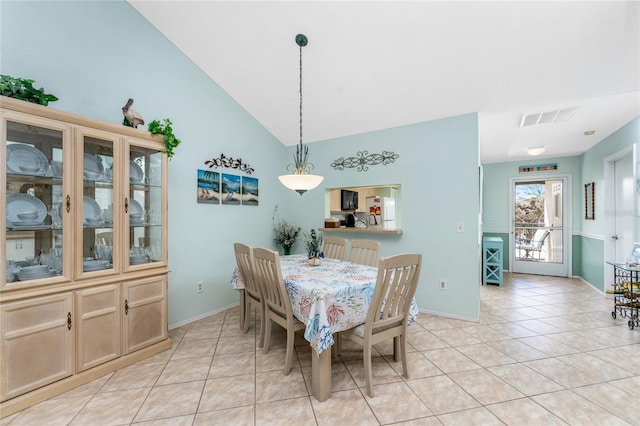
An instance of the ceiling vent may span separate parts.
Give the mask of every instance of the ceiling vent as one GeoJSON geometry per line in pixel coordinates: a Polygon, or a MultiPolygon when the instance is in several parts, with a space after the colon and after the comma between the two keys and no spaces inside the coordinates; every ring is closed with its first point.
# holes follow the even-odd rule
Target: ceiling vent
{"type": "Polygon", "coordinates": [[[538,113],[527,114],[523,116],[520,123],[520,127],[535,125],[546,123],[550,123],[566,121],[573,117],[573,116],[579,107],[572,107],[563,109],[538,113]]]}

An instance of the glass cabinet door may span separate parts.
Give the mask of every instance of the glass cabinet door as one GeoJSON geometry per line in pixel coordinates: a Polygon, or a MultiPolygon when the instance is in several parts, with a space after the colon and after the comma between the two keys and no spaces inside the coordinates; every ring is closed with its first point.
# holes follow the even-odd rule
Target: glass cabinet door
{"type": "Polygon", "coordinates": [[[166,239],[163,214],[166,210],[166,200],[164,191],[162,191],[163,175],[166,165],[166,156],[158,150],[156,145],[151,146],[145,145],[143,141],[132,141],[129,145],[129,155],[125,173],[128,177],[127,192],[124,199],[128,233],[125,232],[129,249],[129,256],[125,261],[131,268],[161,262],[166,262],[166,250],[165,243],[166,239]]]}
{"type": "Polygon", "coordinates": [[[30,118],[17,113],[5,113],[2,119],[2,148],[5,177],[6,202],[3,209],[4,237],[1,251],[6,272],[0,279],[3,288],[23,287],[33,285],[42,285],[48,282],[58,282],[70,279],[71,258],[66,255],[72,245],[71,234],[66,232],[70,224],[69,205],[70,195],[71,155],[69,151],[71,129],[62,123],[42,119],[35,122],[30,118]]]}
{"type": "Polygon", "coordinates": [[[77,265],[82,265],[80,275],[102,271],[113,272],[114,266],[119,266],[119,260],[116,252],[114,256],[114,247],[120,247],[120,236],[113,230],[117,229],[118,219],[118,207],[113,205],[116,198],[116,187],[114,183],[118,175],[117,158],[118,140],[116,135],[89,129],[81,129],[77,135],[81,140],[82,152],[78,153],[76,159],[81,154],[81,160],[82,167],[78,167],[78,172],[82,171],[82,198],[78,200],[77,221],[81,229],[81,248],[78,252],[82,259],[77,265]]]}

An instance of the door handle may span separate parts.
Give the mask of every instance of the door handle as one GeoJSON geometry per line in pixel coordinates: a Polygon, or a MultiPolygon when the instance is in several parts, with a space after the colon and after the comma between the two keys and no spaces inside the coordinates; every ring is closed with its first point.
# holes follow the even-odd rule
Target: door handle
{"type": "Polygon", "coordinates": [[[612,239],[617,240],[618,240],[618,236],[617,235],[613,235],[612,238],[612,239]]]}

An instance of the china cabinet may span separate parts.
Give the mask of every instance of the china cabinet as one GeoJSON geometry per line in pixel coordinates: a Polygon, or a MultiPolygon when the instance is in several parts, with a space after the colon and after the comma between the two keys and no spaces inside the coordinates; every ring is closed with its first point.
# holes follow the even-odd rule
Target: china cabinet
{"type": "Polygon", "coordinates": [[[167,180],[167,160],[162,139],[146,132],[0,96],[0,174],[3,178],[0,208],[0,230],[3,238],[0,253],[5,273],[0,274],[0,416],[5,416],[170,347],[167,326],[167,180]]]}

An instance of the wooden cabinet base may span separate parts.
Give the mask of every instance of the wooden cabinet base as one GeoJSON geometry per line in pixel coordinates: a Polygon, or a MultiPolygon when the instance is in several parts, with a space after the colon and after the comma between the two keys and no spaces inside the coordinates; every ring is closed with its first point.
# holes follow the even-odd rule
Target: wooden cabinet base
{"type": "Polygon", "coordinates": [[[81,385],[88,383],[103,376],[171,348],[171,340],[167,339],[155,344],[82,372],[32,391],[25,394],[6,401],[0,404],[0,419],[28,408],[36,404],[63,393],[81,385]]]}

